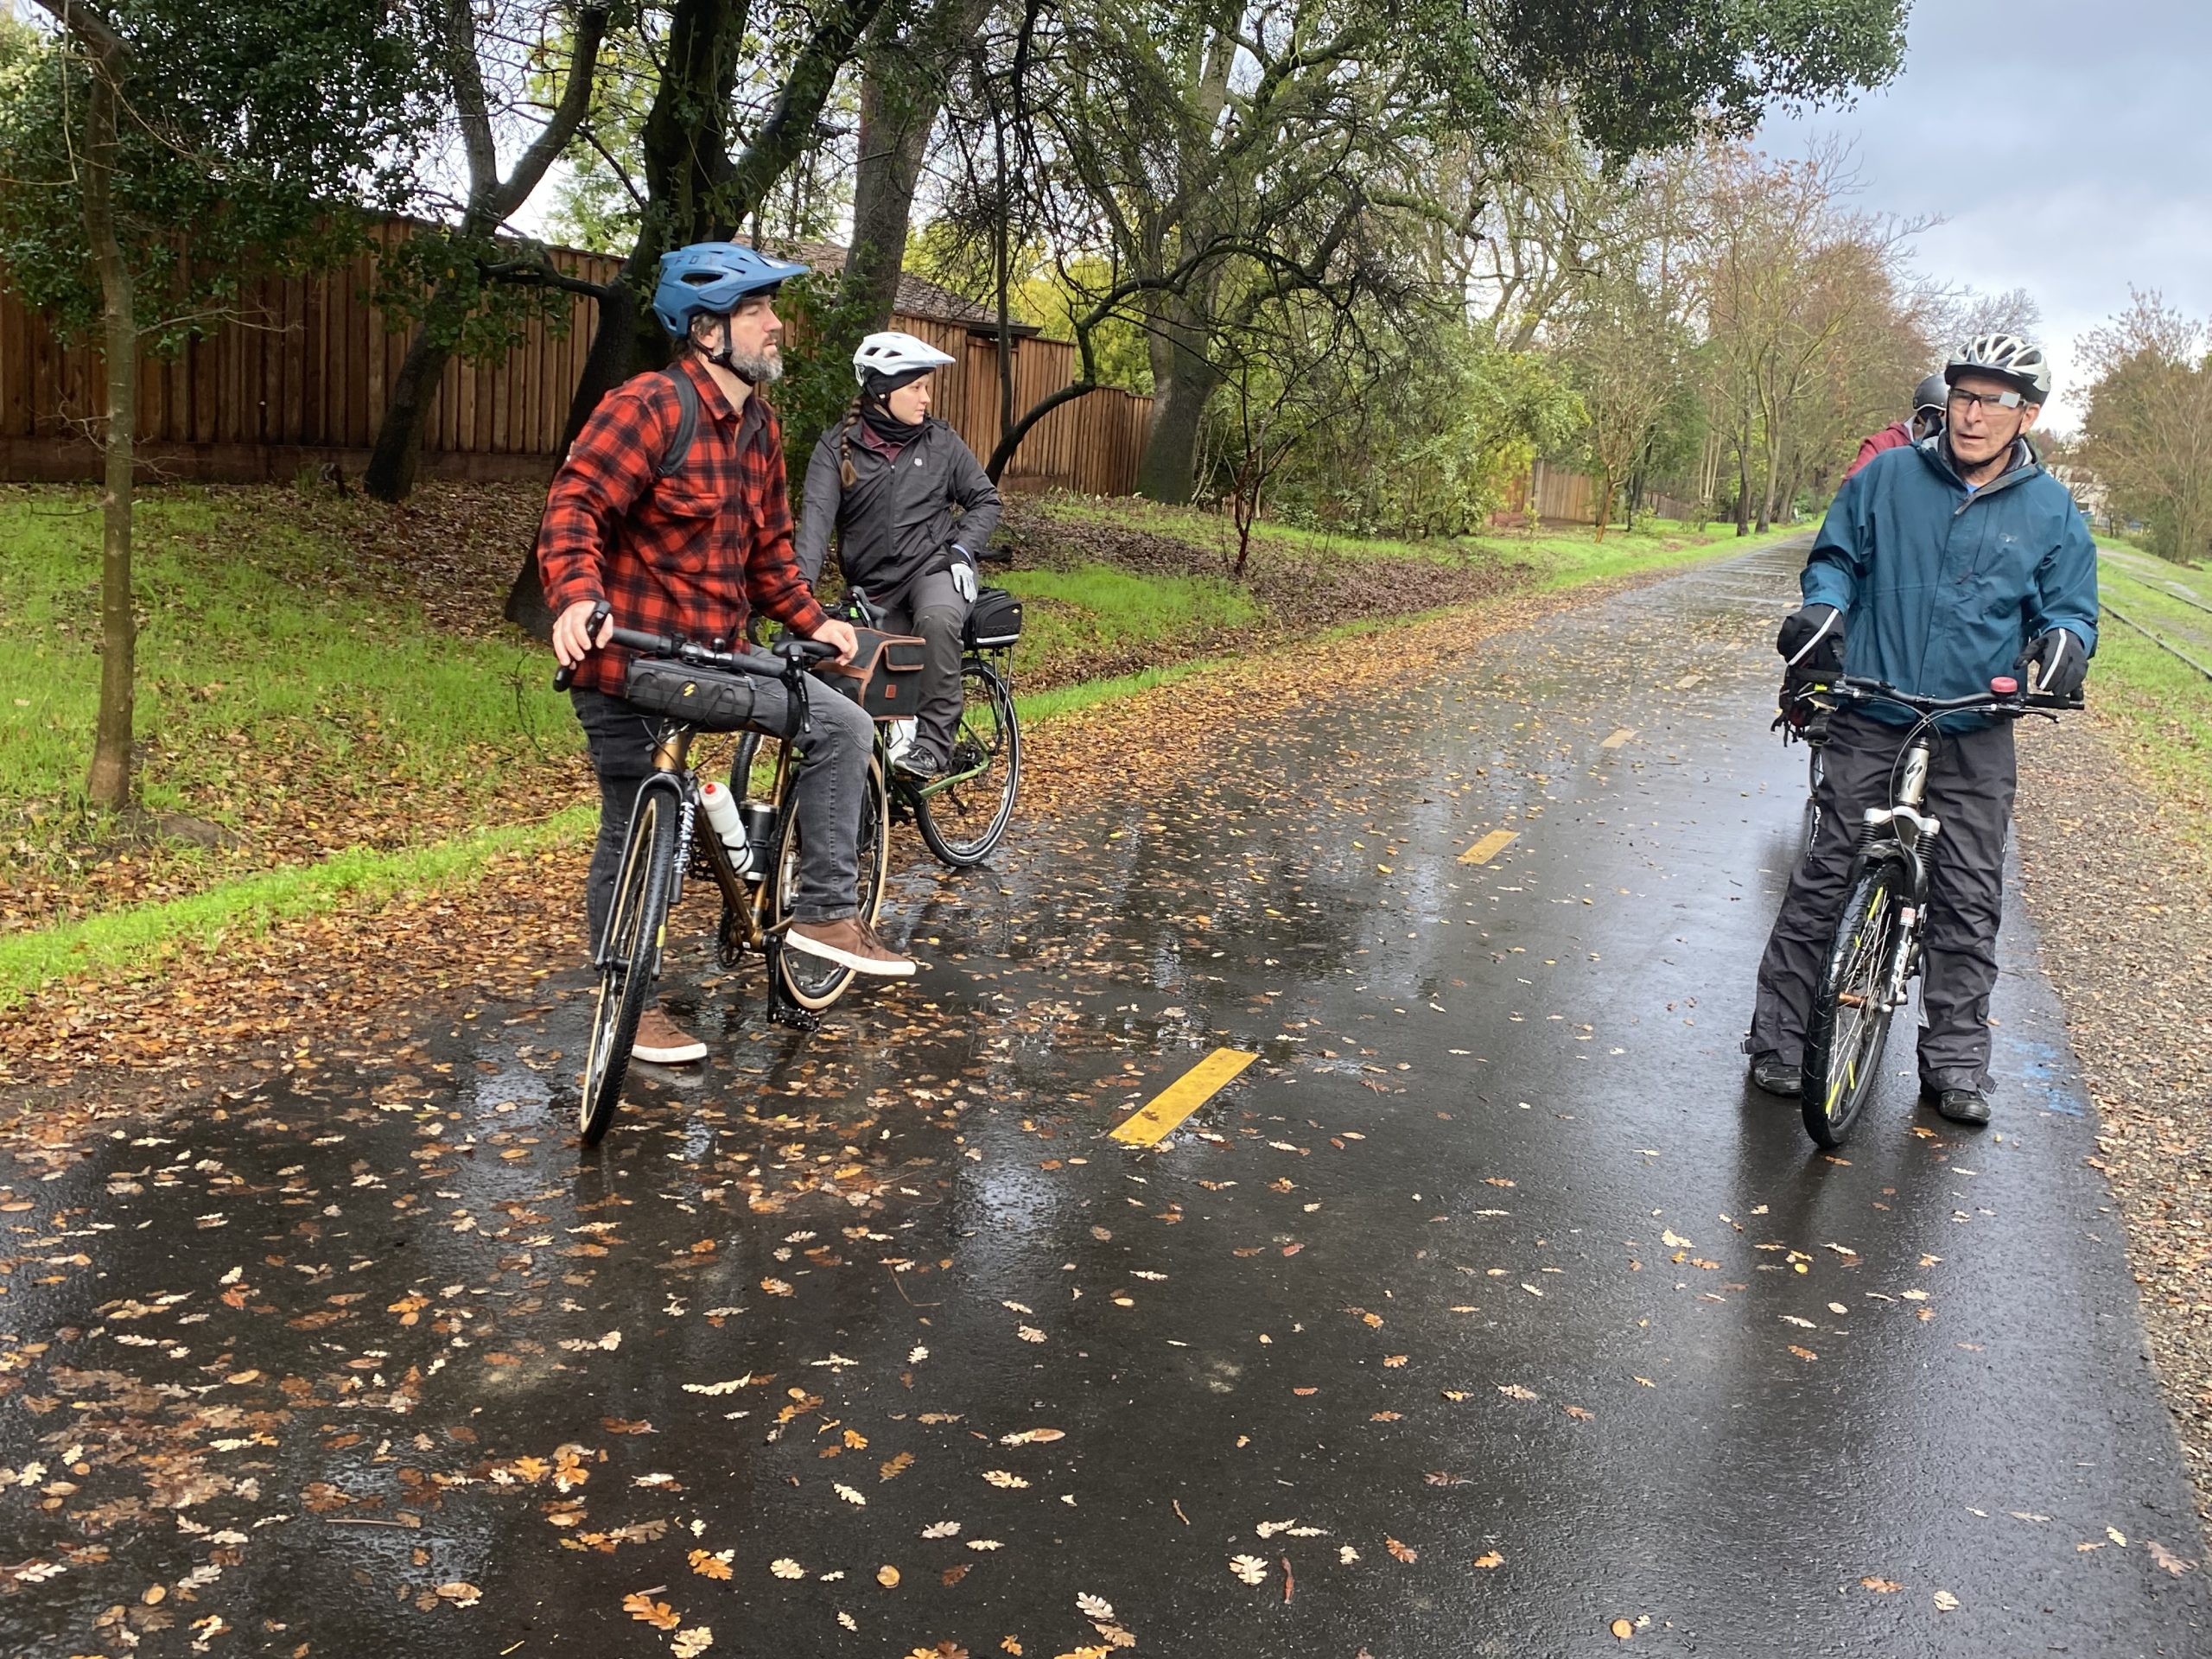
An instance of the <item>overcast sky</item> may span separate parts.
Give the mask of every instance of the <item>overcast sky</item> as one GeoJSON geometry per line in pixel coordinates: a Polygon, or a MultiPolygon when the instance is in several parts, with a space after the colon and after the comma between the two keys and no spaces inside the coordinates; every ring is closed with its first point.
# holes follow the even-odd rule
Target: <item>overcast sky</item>
{"type": "Polygon", "coordinates": [[[1800,154],[1813,135],[1839,135],[1855,142],[1866,209],[1945,219],[1917,239],[1920,268],[1941,279],[1994,292],[2024,286],[2039,302],[2059,381],[2047,423],[2071,426],[2079,409],[2073,340],[2126,306],[2130,286],[2156,289],[2193,316],[2212,311],[2212,0],[1916,0],[1910,22],[1904,69],[1894,82],[1849,108],[1769,120],[1759,143],[1774,155],[1800,154]]]}

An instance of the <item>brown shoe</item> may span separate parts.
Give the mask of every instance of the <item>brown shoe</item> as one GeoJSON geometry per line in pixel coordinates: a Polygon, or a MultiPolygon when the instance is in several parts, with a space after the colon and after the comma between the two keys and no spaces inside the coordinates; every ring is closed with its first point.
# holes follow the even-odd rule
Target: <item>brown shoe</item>
{"type": "Polygon", "coordinates": [[[914,961],[888,950],[874,934],[872,928],[855,916],[826,922],[793,922],[785,931],[789,947],[836,963],[861,974],[886,977],[907,977],[917,971],[914,961]]]}
{"type": "Polygon", "coordinates": [[[632,1058],[650,1063],[670,1065],[694,1063],[705,1058],[708,1046],[677,1027],[659,1007],[648,1007],[640,1017],[632,1051],[632,1058]]]}

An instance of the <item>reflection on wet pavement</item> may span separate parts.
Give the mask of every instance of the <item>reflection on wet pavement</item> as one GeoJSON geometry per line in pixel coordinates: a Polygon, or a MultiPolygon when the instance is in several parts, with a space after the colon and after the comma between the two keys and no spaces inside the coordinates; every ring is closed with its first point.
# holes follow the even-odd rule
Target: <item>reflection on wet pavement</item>
{"type": "Polygon", "coordinates": [[[693,949],[670,1000],[714,1048],[696,1076],[647,1069],[603,1148],[580,1158],[566,1125],[584,1007],[573,975],[540,1007],[489,1006],[370,1049],[305,1054],[283,1084],[193,1101],[165,1124],[0,1192],[10,1253],[0,1383],[0,1624],[11,1653],[927,1654],[1586,1655],[1627,1643],[1675,1654],[2202,1653],[2209,1616],[2198,1542],[2171,1435],[2140,1360],[2132,1295],[2055,1007],[2022,931],[2007,935],[1997,1132],[1971,1141],[1913,1109],[1910,1056],[1844,1156],[1813,1155],[1789,1107],[1745,1092],[1738,1053],[1755,957],[1792,852],[1802,763],[1767,734],[1768,636],[1795,560],[1778,552],[1680,578],[1491,642],[1456,674],[1249,728],[1185,687],[1177,709],[1219,729],[1211,766],[1022,831],[993,871],[899,877],[894,933],[933,964],[913,984],[854,999],[810,1041],[766,1024],[755,970],[713,976],[693,949]],[[1107,1132],[1221,1047],[1260,1058],[1154,1149],[1130,1150],[1107,1132]],[[1497,830],[1514,835],[1485,864],[1460,856],[1497,830]]]}

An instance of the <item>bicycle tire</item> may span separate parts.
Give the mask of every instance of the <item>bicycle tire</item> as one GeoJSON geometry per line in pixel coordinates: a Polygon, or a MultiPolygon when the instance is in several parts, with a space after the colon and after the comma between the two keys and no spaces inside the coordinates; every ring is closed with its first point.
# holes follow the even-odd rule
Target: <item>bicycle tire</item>
{"type": "Polygon", "coordinates": [[[963,664],[963,709],[947,771],[956,775],[981,766],[977,778],[912,796],[916,826],[932,855],[950,868],[969,868],[983,863],[1003,839],[1018,798],[1021,763],[1020,732],[1012,693],[1003,678],[988,664],[971,658],[963,664]]]}
{"type": "MultiPolygon", "coordinates": [[[[775,972],[785,993],[801,1008],[817,1014],[836,1003],[857,976],[850,968],[791,950],[783,938],[791,920],[791,895],[796,885],[801,842],[797,812],[788,817],[776,848],[767,879],[775,882],[771,918],[775,972]]],[[[860,832],[856,851],[858,914],[871,927],[880,913],[887,875],[889,851],[888,805],[879,752],[871,751],[865,772],[860,832]]]]}
{"type": "Polygon", "coordinates": [[[1899,946],[1900,912],[1910,901],[1910,874],[1902,857],[1886,856],[1872,859],[1853,880],[1841,912],[1811,1008],[1801,1083],[1801,1110],[1808,1133],[1824,1149],[1841,1146],[1874,1088],[1894,1009],[1877,1007],[1873,993],[1891,977],[1893,953],[1899,946]]]}
{"type": "Polygon", "coordinates": [[[680,827],[672,803],[662,791],[650,791],[637,806],[610,904],[605,957],[588,1047],[578,1114],[578,1132],[584,1146],[594,1146],[603,1137],[618,1109],[639,1020],[653,992],[664,936],[680,827]]]}

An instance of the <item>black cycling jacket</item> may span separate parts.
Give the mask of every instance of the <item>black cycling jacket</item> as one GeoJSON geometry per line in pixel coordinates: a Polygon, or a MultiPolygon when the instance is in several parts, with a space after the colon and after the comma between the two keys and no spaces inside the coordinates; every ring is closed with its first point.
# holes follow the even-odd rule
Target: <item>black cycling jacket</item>
{"type": "Polygon", "coordinates": [[[833,532],[839,541],[841,567],[849,585],[865,588],[873,601],[903,608],[910,589],[922,576],[951,568],[956,543],[979,555],[1000,520],[1001,497],[979,463],[953,428],[932,416],[920,435],[889,459],[854,431],[849,448],[856,478],[849,490],[841,483],[840,421],[817,442],[808,467],[796,553],[802,575],[817,586],[833,532]]]}

